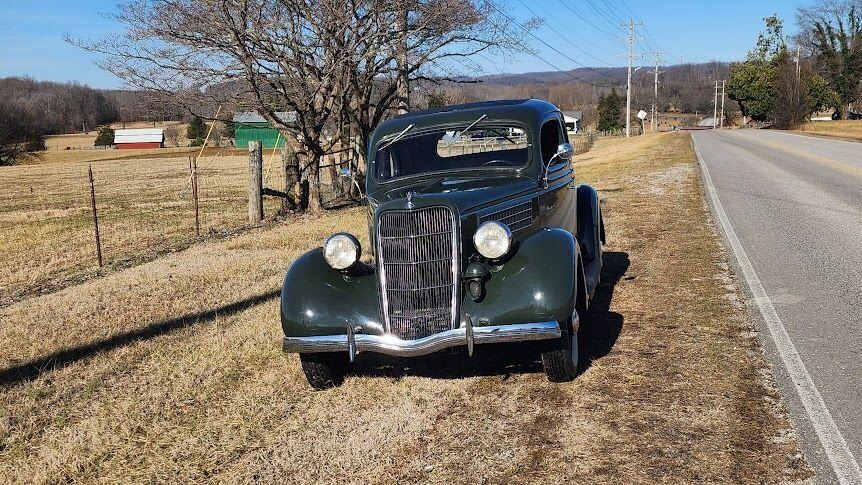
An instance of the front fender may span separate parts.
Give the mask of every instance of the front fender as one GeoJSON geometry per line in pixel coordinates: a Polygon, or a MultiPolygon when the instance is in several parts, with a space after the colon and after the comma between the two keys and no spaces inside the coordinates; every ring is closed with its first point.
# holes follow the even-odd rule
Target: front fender
{"type": "Polygon", "coordinates": [[[362,327],[362,333],[377,335],[383,334],[383,326],[381,322],[376,273],[372,272],[363,276],[354,276],[346,278],[338,271],[329,266],[323,256],[322,248],[317,248],[306,253],[295,261],[285,276],[281,296],[281,321],[285,336],[298,337],[345,334],[347,322],[362,327]]]}
{"type": "Polygon", "coordinates": [[[564,321],[570,317],[575,307],[577,291],[576,262],[580,255],[577,241],[569,232],[559,228],[546,228],[525,238],[518,243],[512,258],[504,263],[499,271],[493,272],[486,284],[485,296],[479,303],[465,297],[461,308],[471,316],[475,325],[501,325],[530,322],[555,321],[564,321]]]}

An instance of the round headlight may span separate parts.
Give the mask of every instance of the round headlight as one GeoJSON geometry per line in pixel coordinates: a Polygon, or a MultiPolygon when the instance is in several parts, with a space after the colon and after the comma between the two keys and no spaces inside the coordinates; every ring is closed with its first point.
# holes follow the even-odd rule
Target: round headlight
{"type": "Polygon", "coordinates": [[[338,270],[344,270],[349,268],[359,260],[361,253],[361,247],[359,242],[354,236],[344,233],[336,233],[325,240],[323,247],[324,258],[329,265],[338,270]]]}
{"type": "Polygon", "coordinates": [[[490,259],[496,259],[501,257],[509,251],[512,237],[511,232],[506,225],[496,221],[488,221],[483,223],[479,226],[474,234],[473,239],[474,245],[479,253],[483,256],[490,259]]]}

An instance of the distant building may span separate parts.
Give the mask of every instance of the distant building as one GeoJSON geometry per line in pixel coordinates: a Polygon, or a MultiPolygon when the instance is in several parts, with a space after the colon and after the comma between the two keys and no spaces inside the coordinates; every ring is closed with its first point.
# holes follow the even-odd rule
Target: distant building
{"type": "Polygon", "coordinates": [[[673,112],[669,112],[665,113],[658,113],[656,117],[657,127],[657,131],[663,132],[666,131],[672,131],[684,127],[692,127],[697,125],[699,117],[694,114],[673,112]]]}
{"type": "Polygon", "coordinates": [[[564,120],[567,132],[579,133],[582,129],[582,119],[583,115],[582,111],[563,111],[564,120]]]}
{"type": "Polygon", "coordinates": [[[119,129],[114,131],[114,144],[117,149],[133,149],[160,148],[164,148],[164,133],[162,128],[145,128],[141,129],[119,129]]]}
{"type": "MultiPolygon", "coordinates": [[[[275,148],[277,142],[279,147],[284,146],[285,141],[283,136],[279,136],[279,131],[270,124],[264,117],[256,113],[250,112],[241,112],[234,114],[233,119],[235,134],[235,143],[237,148],[248,148],[248,141],[260,141],[263,148],[275,148]]],[[[296,121],[296,112],[277,112],[276,115],[278,119],[287,124],[294,124],[296,121]]]]}
{"type": "Polygon", "coordinates": [[[709,117],[700,121],[697,125],[699,127],[711,127],[715,126],[717,127],[721,126],[721,120],[717,118],[709,117]]]}

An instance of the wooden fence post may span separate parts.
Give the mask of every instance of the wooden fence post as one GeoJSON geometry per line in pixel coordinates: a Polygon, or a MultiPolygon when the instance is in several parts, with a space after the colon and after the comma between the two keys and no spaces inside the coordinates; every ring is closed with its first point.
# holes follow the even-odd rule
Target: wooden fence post
{"type": "Polygon", "coordinates": [[[196,169],[197,165],[196,161],[198,157],[194,157],[191,159],[192,167],[192,190],[194,202],[195,216],[195,231],[196,237],[200,237],[200,218],[198,188],[198,182],[196,169]]]}
{"type": "Polygon", "coordinates": [[[249,200],[248,211],[250,223],[256,224],[263,220],[263,196],[262,192],[263,180],[263,161],[261,143],[260,141],[248,141],[249,157],[249,185],[248,194],[249,200]]]}
{"type": "Polygon", "coordinates": [[[89,164],[88,171],[88,175],[90,187],[91,203],[95,232],[95,238],[97,257],[99,268],[103,267],[103,261],[98,220],[96,204],[92,166],[89,164]]]}

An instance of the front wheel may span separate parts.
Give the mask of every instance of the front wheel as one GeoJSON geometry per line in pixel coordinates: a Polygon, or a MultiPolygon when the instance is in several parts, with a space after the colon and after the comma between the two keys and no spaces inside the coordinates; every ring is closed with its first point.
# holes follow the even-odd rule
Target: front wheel
{"type": "Polygon", "coordinates": [[[313,389],[318,390],[323,390],[336,387],[342,384],[348,367],[347,356],[343,353],[301,353],[300,356],[301,365],[308,382],[313,389]]]}
{"type": "Polygon", "coordinates": [[[578,332],[573,330],[571,319],[563,324],[563,331],[559,348],[543,352],[541,356],[542,363],[549,382],[568,382],[573,380],[577,376],[579,355],[578,348],[578,332]]]}

